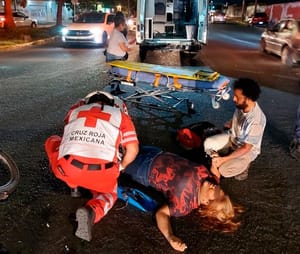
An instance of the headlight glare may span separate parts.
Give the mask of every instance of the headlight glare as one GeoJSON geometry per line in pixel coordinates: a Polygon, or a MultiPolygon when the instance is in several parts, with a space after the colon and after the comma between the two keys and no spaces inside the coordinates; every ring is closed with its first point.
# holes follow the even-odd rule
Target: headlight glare
{"type": "Polygon", "coordinates": [[[101,30],[99,29],[91,29],[90,31],[94,36],[98,36],[101,32],[101,30]]]}
{"type": "Polygon", "coordinates": [[[65,35],[68,33],[68,29],[67,28],[63,28],[62,30],[62,34],[65,35]]]}

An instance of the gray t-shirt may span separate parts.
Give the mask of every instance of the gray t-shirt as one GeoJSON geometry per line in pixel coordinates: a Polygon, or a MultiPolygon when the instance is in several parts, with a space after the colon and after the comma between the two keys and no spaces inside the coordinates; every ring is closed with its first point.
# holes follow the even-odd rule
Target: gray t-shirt
{"type": "Polygon", "coordinates": [[[252,161],[260,154],[261,148],[261,144],[266,123],[266,118],[257,102],[255,106],[249,113],[245,113],[241,110],[237,109],[235,110],[232,121],[231,136],[231,141],[235,146],[240,147],[246,143],[250,144],[252,145],[251,156],[252,161]]]}
{"type": "Polygon", "coordinates": [[[121,49],[119,45],[121,43],[126,43],[124,44],[128,46],[128,42],[123,33],[122,33],[115,28],[112,32],[110,37],[109,40],[107,51],[107,52],[116,56],[123,57],[127,53],[122,50],[121,49]]]}

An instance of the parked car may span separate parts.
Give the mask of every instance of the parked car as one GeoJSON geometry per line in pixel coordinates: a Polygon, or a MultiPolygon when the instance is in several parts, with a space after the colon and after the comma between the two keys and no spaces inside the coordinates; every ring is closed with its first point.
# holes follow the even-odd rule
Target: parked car
{"type": "Polygon", "coordinates": [[[105,13],[101,12],[97,12],[89,12],[83,13],[78,16],[74,22],[63,28],[62,33],[62,40],[64,44],[69,44],[73,43],[82,44],[106,45],[109,37],[114,27],[114,20],[115,14],[105,13]]]}
{"type": "MultiPolygon", "coordinates": [[[[14,21],[16,26],[19,27],[30,27],[34,28],[37,27],[38,23],[39,22],[35,19],[30,18],[29,16],[24,13],[20,11],[14,11],[12,12],[14,21]]],[[[0,28],[3,28],[5,25],[5,13],[0,13],[0,28]]]]}
{"type": "Polygon", "coordinates": [[[249,25],[256,26],[266,26],[268,25],[268,21],[269,19],[266,13],[264,12],[258,12],[253,15],[253,16],[248,19],[249,25]]]}
{"type": "Polygon", "coordinates": [[[226,17],[225,13],[224,13],[220,11],[217,11],[213,13],[210,17],[211,24],[212,23],[226,23],[226,17]]]}
{"type": "Polygon", "coordinates": [[[288,19],[284,19],[280,21],[274,26],[265,30],[261,36],[261,50],[268,53],[272,53],[277,55],[281,57],[282,64],[291,65],[300,61],[300,19],[294,19],[290,18],[288,19]]]}

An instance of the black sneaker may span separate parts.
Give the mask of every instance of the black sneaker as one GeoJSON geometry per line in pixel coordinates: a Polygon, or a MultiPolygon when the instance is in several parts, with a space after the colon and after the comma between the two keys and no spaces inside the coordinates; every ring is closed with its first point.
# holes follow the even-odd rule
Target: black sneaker
{"type": "Polygon", "coordinates": [[[81,197],[81,193],[79,189],[77,188],[71,188],[71,197],[72,197],[76,198],[81,197]]]}
{"type": "Polygon", "coordinates": [[[89,207],[80,207],[82,208],[78,208],[76,212],[76,220],[78,223],[78,225],[75,235],[80,238],[87,241],[91,241],[92,237],[92,228],[94,223],[95,215],[94,211],[89,207]]]}

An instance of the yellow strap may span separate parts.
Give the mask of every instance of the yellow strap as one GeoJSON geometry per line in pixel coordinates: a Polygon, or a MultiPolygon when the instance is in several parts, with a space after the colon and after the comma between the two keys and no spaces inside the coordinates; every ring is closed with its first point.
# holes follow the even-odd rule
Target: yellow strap
{"type": "Polygon", "coordinates": [[[133,80],[131,78],[132,70],[128,70],[128,75],[127,73],[126,81],[130,82],[131,81],[133,80]]]}
{"type": "Polygon", "coordinates": [[[153,83],[154,87],[158,87],[159,86],[159,82],[161,77],[161,74],[155,74],[155,76],[154,85],[153,83]]]}
{"type": "Polygon", "coordinates": [[[178,81],[178,77],[173,77],[173,84],[176,89],[181,89],[182,87],[182,86],[178,81]]]}

